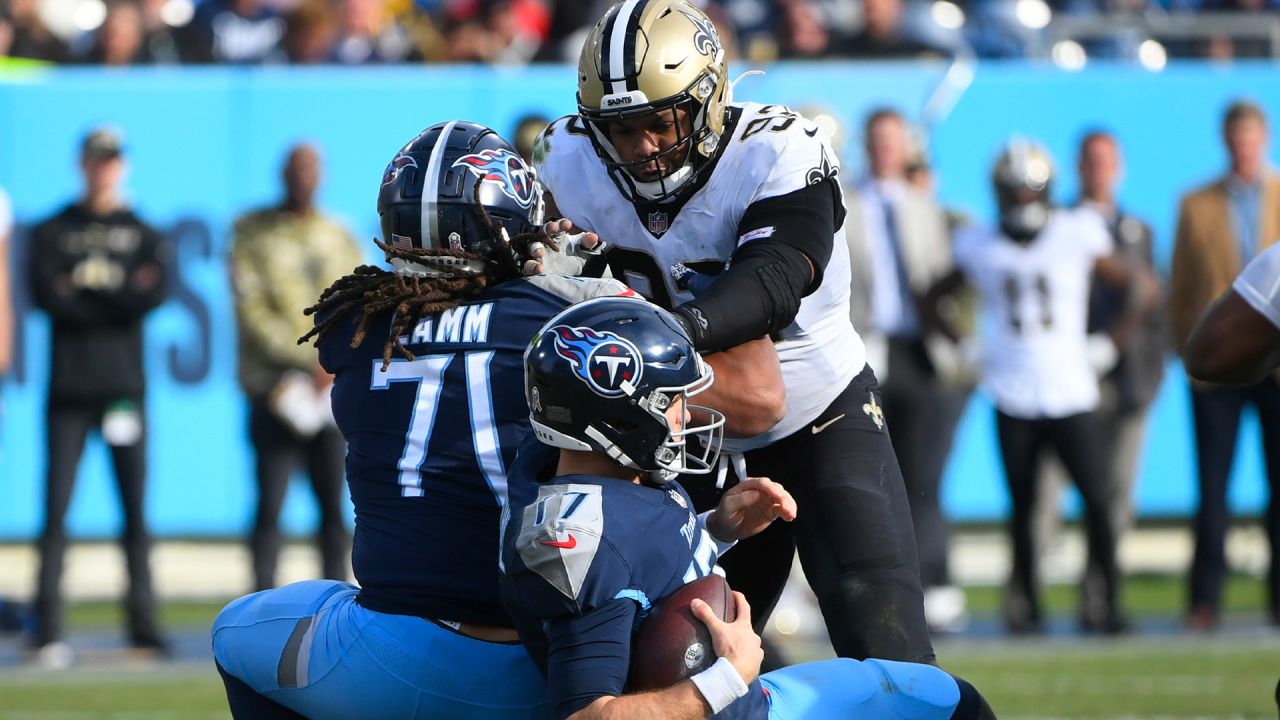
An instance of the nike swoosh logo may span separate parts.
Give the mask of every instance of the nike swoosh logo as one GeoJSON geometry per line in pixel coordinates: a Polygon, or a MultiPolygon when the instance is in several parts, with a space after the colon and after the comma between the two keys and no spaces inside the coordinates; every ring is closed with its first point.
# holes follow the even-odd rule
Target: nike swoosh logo
{"type": "Polygon", "coordinates": [[[546,546],[567,549],[571,549],[575,548],[577,544],[576,539],[571,533],[566,541],[540,541],[540,543],[546,546]]]}
{"type": "Polygon", "coordinates": [[[817,434],[822,432],[833,424],[844,418],[847,414],[842,414],[826,422],[812,426],[811,429],[812,434],[817,434]]]}

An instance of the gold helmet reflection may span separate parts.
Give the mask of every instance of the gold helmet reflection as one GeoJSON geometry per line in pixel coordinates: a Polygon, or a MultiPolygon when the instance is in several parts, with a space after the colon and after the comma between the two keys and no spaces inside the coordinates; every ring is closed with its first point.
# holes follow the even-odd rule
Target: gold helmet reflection
{"type": "Polygon", "coordinates": [[[694,181],[716,153],[721,141],[731,92],[722,44],[709,17],[685,0],[625,0],[610,7],[593,28],[584,45],[579,64],[578,108],[596,149],[624,196],[659,201],[671,198],[694,181]],[[663,110],[683,110],[693,122],[690,134],[680,136],[674,146],[658,154],[670,158],[673,171],[655,181],[641,182],[631,171],[653,161],[652,157],[624,163],[609,139],[608,121],[632,118],[663,110]]]}
{"type": "Polygon", "coordinates": [[[1002,229],[1011,239],[1022,243],[1029,242],[1047,225],[1052,207],[1050,194],[1054,172],[1053,161],[1048,151],[1036,141],[1023,137],[1013,137],[1002,149],[993,166],[991,175],[998,206],[1002,229]]]}

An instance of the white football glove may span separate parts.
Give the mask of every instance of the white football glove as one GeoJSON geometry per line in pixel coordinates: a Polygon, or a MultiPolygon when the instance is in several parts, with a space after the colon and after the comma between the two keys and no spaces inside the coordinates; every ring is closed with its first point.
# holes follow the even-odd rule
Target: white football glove
{"type": "Polygon", "coordinates": [[[588,259],[600,256],[607,245],[593,232],[570,233],[573,224],[566,218],[546,223],[542,229],[559,247],[559,251],[549,251],[546,245],[536,242],[529,245],[530,259],[524,263],[523,271],[526,276],[542,274],[554,274],[572,276],[580,275],[588,259]]]}

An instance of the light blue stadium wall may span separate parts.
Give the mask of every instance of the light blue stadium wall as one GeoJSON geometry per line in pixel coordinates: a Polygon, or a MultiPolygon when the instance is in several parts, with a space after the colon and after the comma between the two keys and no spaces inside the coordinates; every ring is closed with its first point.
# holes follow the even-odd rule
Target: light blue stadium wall
{"type": "MultiPolygon", "coordinates": [[[[151,465],[148,512],[158,535],[234,535],[247,530],[253,502],[250,456],[244,437],[244,405],[235,385],[234,329],[225,265],[230,220],[238,211],[275,201],[282,154],[297,139],[312,139],[324,147],[327,173],[320,200],[364,238],[375,234],[374,194],[384,163],[420,128],[450,118],[473,119],[508,132],[523,113],[535,111],[554,116],[572,111],[574,74],[568,67],[513,71],[464,68],[365,70],[155,70],[120,72],[81,70],[0,75],[0,185],[10,192],[19,224],[29,224],[53,211],[77,191],[76,143],[87,126],[106,121],[126,130],[131,168],[126,187],[144,218],[166,231],[184,228],[178,241],[182,295],[163,306],[147,323],[151,465]]],[[[1273,117],[1280,116],[1280,77],[1271,66],[1173,66],[1158,75],[1127,67],[1100,67],[1073,74],[1038,67],[1004,65],[979,67],[972,85],[933,130],[933,148],[944,200],[985,218],[991,210],[986,171],[1000,141],[1015,131],[1041,138],[1068,171],[1075,140],[1086,126],[1105,125],[1118,132],[1130,160],[1122,199],[1156,226],[1161,262],[1167,264],[1178,193],[1211,177],[1225,162],[1216,130],[1223,105],[1238,94],[1260,99],[1273,117]]],[[[0,541],[30,538],[38,531],[42,489],[43,394],[47,379],[47,322],[29,312],[20,318],[21,357],[3,388],[4,413],[0,423],[0,541]]],[[[945,68],[877,65],[782,65],[739,85],[738,99],[828,106],[844,121],[848,138],[869,108],[886,103],[917,117],[945,68]]],[[[1139,511],[1146,516],[1188,515],[1194,505],[1193,459],[1185,382],[1175,364],[1157,402],[1139,487],[1139,511]]],[[[1000,520],[1008,508],[997,462],[989,405],[972,401],[946,477],[945,504],[961,520],[1000,520]]],[[[85,456],[69,521],[76,536],[110,535],[121,523],[104,449],[92,442],[85,456]]],[[[1254,422],[1247,423],[1230,499],[1236,511],[1259,513],[1266,499],[1254,422]]],[[[315,512],[303,485],[292,488],[283,520],[292,533],[310,532],[315,512]]],[[[1075,185],[1070,171],[1061,173],[1058,194],[1069,200],[1075,185]]],[[[860,162],[855,143],[845,143],[850,174],[860,162]]]]}

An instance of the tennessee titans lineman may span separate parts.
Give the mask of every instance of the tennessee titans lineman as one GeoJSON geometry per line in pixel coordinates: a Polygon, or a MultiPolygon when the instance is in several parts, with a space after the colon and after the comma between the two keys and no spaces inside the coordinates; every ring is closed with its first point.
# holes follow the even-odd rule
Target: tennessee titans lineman
{"type": "Polygon", "coordinates": [[[498,523],[507,492],[506,470],[529,431],[521,386],[521,354],[545,320],[576,301],[602,295],[631,294],[620,282],[550,277],[519,279],[518,261],[530,241],[543,240],[541,190],[532,172],[505,141],[485,126],[451,121],[428,128],[402,148],[386,167],[378,197],[384,249],[393,271],[364,266],[332,285],[313,308],[322,365],[335,376],[332,410],[348,444],[346,472],[356,512],[353,566],[360,587],[336,581],[306,581],[240,598],[221,611],[213,630],[213,647],[235,717],[537,718],[545,716],[543,682],[521,647],[500,599],[497,579],[498,523]]]}
{"type": "Polygon", "coordinates": [[[605,297],[581,303],[549,320],[525,355],[525,390],[537,441],[560,450],[554,477],[539,478],[545,459],[523,448],[511,473],[511,504],[503,539],[503,592],[528,650],[546,675],[549,704],[558,719],[703,717],[789,720],[795,718],[898,718],[914,720],[993,717],[989,707],[972,686],[931,665],[877,660],[839,659],[790,667],[757,677],[763,656],[744,595],[734,592],[739,619],[722,623],[706,604],[695,600],[694,615],[710,628],[717,660],[710,668],[665,690],[627,693],[632,638],[652,604],[694,579],[717,572],[717,557],[738,540],[798,516],[795,501],[784,487],[765,478],[746,478],[722,495],[716,509],[695,516],[689,496],[674,477],[712,473],[719,456],[724,418],[714,409],[688,403],[711,386],[714,375],[670,312],[634,299],[605,297]]]}

